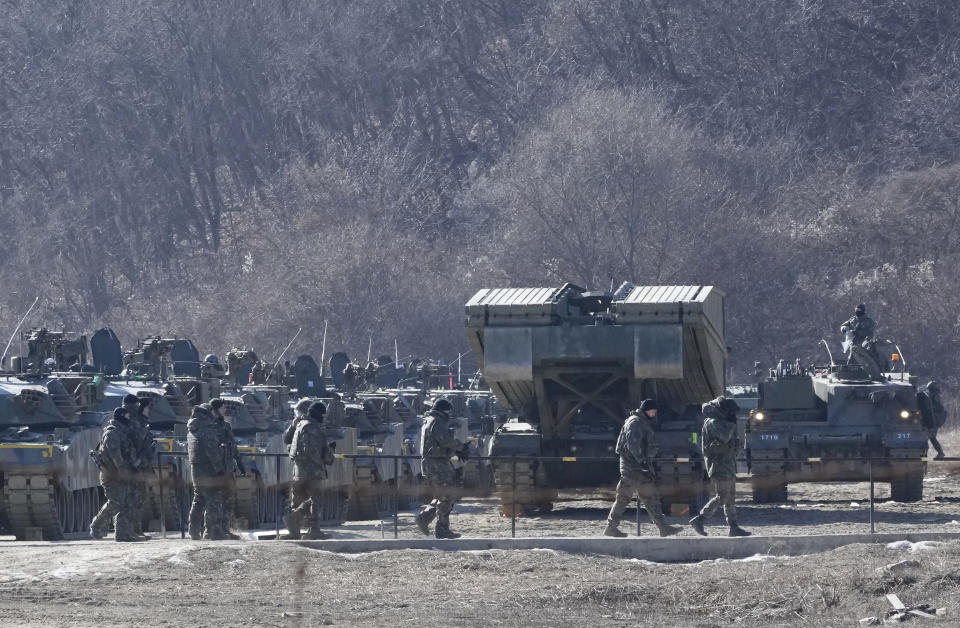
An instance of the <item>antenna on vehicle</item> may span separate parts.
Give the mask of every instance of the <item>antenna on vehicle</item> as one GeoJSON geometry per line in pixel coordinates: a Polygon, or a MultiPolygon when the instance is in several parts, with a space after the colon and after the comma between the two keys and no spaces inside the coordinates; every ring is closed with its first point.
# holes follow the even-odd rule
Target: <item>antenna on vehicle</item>
{"type": "Polygon", "coordinates": [[[4,363],[7,353],[14,338],[23,324],[38,302],[39,300],[39,296],[37,296],[34,301],[17,325],[6,346],[3,353],[0,357],[0,366],[4,363]]]}
{"type": "Polygon", "coordinates": [[[832,368],[836,366],[832,353],[826,340],[821,338],[820,342],[823,344],[828,354],[830,361],[830,367],[832,368]]]}

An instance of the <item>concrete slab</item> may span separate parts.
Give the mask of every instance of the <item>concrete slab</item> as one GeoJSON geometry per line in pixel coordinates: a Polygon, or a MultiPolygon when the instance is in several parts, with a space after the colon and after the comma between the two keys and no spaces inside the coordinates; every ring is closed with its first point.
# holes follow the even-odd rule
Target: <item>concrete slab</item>
{"type": "Polygon", "coordinates": [[[311,549],[340,553],[359,553],[392,550],[480,551],[489,550],[527,550],[542,549],[581,554],[591,554],[642,559],[657,562],[691,562],[721,558],[730,559],[745,558],[759,554],[776,555],[799,555],[817,553],[852,544],[867,543],[888,543],[905,540],[911,542],[960,540],[960,533],[883,533],[879,534],[812,535],[808,536],[756,536],[741,538],[717,537],[675,538],[635,537],[623,539],[597,537],[462,538],[453,540],[419,539],[373,539],[289,541],[311,549]]]}

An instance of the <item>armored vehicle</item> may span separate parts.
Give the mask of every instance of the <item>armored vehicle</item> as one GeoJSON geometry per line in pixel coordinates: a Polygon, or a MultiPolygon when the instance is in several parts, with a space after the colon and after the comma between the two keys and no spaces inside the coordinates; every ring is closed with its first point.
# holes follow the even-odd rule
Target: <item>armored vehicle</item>
{"type": "Polygon", "coordinates": [[[487,383],[513,417],[493,434],[490,451],[493,456],[549,456],[558,459],[540,464],[518,464],[517,492],[512,491],[512,463],[495,463],[494,474],[505,515],[529,503],[548,510],[558,488],[612,485],[619,476],[614,447],[624,419],[646,397],[655,398],[660,406],[658,473],[667,498],[697,503],[703,490],[703,471],[697,440],[701,420],[696,405],[723,394],[726,347],[724,337],[724,294],[711,286],[621,286],[615,293],[589,292],[570,283],[558,288],[483,289],[466,303],[466,331],[487,383]],[[610,461],[576,462],[576,457],[604,457],[610,461]]]}
{"type": "Polygon", "coordinates": [[[100,377],[79,373],[86,366],[86,339],[69,334],[38,329],[27,333],[28,355],[10,362],[27,372],[0,374],[0,474],[2,478],[4,527],[19,540],[57,540],[71,534],[86,534],[89,524],[101,505],[98,470],[89,455],[100,439],[104,415],[96,411],[98,400],[103,395],[103,383],[100,377]]]}
{"type": "Polygon", "coordinates": [[[904,369],[895,373],[873,373],[854,363],[804,368],[799,363],[785,364],[781,362],[758,387],[758,402],[748,421],[746,447],[752,476],[754,501],[758,503],[786,501],[788,483],[814,481],[864,481],[872,475],[875,481],[890,482],[892,500],[911,503],[922,499],[927,434],[922,425],[916,399],[914,380],[904,369]]]}

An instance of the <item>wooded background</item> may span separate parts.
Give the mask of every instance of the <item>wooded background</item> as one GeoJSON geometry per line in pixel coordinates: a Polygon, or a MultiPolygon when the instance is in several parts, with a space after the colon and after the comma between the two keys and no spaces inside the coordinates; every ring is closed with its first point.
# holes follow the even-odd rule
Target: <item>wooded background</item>
{"type": "Polygon", "coordinates": [[[42,300],[28,322],[83,331],[111,325],[126,344],[153,333],[190,336],[203,351],[222,353],[237,343],[274,357],[301,325],[305,331],[292,351],[319,354],[324,320],[329,321],[328,351],[343,349],[364,359],[371,336],[375,354],[394,352],[451,359],[466,348],[461,319],[465,300],[480,287],[560,285],[566,281],[603,290],[627,280],[640,284],[714,284],[727,292],[731,380],[747,379],[755,360],[826,361],[818,339],[839,341],[838,326],[862,300],[884,336],[899,341],[914,372],[957,383],[960,210],[960,3],[931,1],[757,0],[365,0],[168,2],[143,0],[0,2],[0,318],[5,339],[36,295],[42,300]]]}

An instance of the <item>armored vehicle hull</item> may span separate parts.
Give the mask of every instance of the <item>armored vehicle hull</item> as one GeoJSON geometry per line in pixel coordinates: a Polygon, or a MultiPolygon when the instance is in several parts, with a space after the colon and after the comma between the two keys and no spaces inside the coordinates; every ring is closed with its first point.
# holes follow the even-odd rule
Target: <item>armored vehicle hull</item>
{"type": "Polygon", "coordinates": [[[483,376],[500,402],[515,417],[494,434],[490,450],[493,456],[548,456],[562,460],[517,465],[519,478],[513,480],[513,463],[495,464],[494,474],[505,513],[513,512],[527,504],[548,509],[557,488],[611,486],[619,475],[614,447],[622,422],[644,397],[655,398],[663,411],[658,473],[674,494],[665,496],[672,501],[697,501],[703,487],[703,472],[695,436],[699,429],[699,416],[692,416],[686,408],[723,394],[726,347],[724,337],[724,295],[711,286],[621,286],[616,293],[590,293],[569,284],[560,288],[482,289],[466,305],[466,332],[475,353],[481,360],[483,376]],[[604,457],[610,461],[576,462],[577,457],[604,457]]]}
{"type": "Polygon", "coordinates": [[[754,501],[759,503],[786,501],[788,484],[796,482],[861,481],[870,479],[891,484],[891,496],[895,501],[912,502],[922,498],[927,434],[921,424],[914,386],[906,373],[885,374],[878,380],[854,366],[823,367],[809,371],[795,366],[790,368],[779,367],[769,379],[759,384],[757,408],[751,413],[747,427],[746,447],[752,476],[754,501]]]}
{"type": "Polygon", "coordinates": [[[99,473],[89,454],[100,440],[103,415],[90,410],[101,385],[93,378],[64,374],[25,379],[7,377],[0,381],[0,472],[2,476],[4,526],[19,540],[59,540],[70,534],[84,535],[103,501],[99,489],[99,473]]]}

